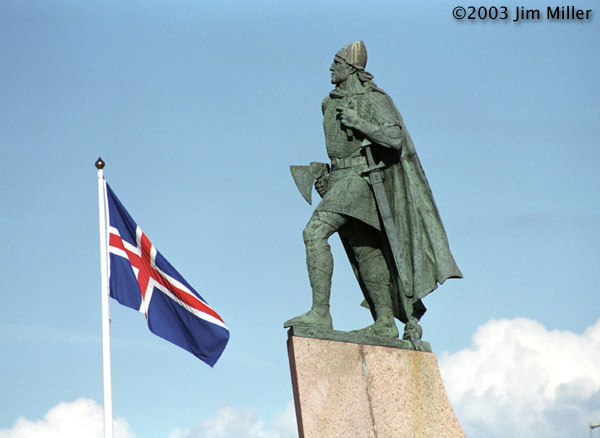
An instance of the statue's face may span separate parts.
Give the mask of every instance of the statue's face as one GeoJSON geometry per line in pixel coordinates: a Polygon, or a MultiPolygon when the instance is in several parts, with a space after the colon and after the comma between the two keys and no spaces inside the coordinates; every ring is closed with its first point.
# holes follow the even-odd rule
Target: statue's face
{"type": "Polygon", "coordinates": [[[346,81],[350,77],[351,70],[350,66],[345,62],[335,57],[330,69],[331,73],[331,83],[337,85],[338,85],[346,81]]]}

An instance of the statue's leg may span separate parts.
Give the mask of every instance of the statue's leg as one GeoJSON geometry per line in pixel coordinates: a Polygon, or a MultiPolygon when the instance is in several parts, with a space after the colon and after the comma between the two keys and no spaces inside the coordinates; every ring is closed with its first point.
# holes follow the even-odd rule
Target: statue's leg
{"type": "Polygon", "coordinates": [[[384,336],[397,338],[399,334],[398,330],[395,324],[390,287],[390,275],[387,263],[380,249],[374,249],[367,254],[362,256],[357,255],[360,274],[367,290],[369,297],[374,308],[374,324],[361,330],[364,332],[380,336],[384,336]]]}
{"type": "Polygon", "coordinates": [[[313,300],[311,310],[304,314],[291,319],[284,323],[284,327],[291,327],[295,325],[308,325],[328,329],[333,329],[329,306],[331,287],[331,281],[333,270],[333,259],[329,245],[327,241],[330,236],[341,228],[348,221],[347,217],[336,213],[317,211],[312,216],[303,232],[303,236],[306,247],[306,259],[313,300]]]}
{"type": "Polygon", "coordinates": [[[365,225],[353,230],[347,235],[357,260],[360,275],[368,295],[367,300],[372,309],[375,321],[373,325],[357,331],[357,333],[397,338],[399,333],[395,324],[390,285],[391,279],[387,263],[380,247],[380,237],[379,232],[371,227],[365,225]]]}

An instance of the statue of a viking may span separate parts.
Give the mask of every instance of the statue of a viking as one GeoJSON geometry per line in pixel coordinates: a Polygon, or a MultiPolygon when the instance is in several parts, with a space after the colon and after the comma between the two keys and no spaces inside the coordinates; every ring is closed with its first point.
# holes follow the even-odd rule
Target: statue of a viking
{"type": "Polygon", "coordinates": [[[412,342],[414,349],[421,349],[421,329],[418,322],[426,310],[421,300],[447,279],[463,277],[449,250],[447,238],[429,186],[402,118],[389,96],[375,85],[372,75],[365,71],[367,56],[364,42],[358,41],[345,46],[336,54],[331,69],[331,81],[336,87],[322,103],[323,121],[327,152],[331,162],[331,166],[314,163],[308,167],[316,178],[315,187],[322,198],[303,232],[313,301],[311,310],[286,322],[285,327],[304,325],[326,330],[333,330],[329,307],[333,260],[327,240],[335,231],[339,234],[365,298],[365,302],[374,317],[374,324],[357,331],[361,334],[397,338],[399,334],[393,317],[406,324],[403,338],[412,342]]]}

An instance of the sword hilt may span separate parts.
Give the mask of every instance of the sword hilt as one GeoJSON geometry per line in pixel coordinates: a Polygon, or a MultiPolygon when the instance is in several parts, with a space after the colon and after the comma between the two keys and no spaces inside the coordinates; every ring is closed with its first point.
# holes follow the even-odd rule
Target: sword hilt
{"type": "Polygon", "coordinates": [[[372,152],[371,147],[372,146],[368,145],[364,147],[367,161],[368,169],[365,173],[371,175],[372,184],[373,183],[379,182],[383,181],[382,175],[380,171],[386,164],[376,164],[372,152]],[[378,181],[372,181],[374,176],[378,181]]]}

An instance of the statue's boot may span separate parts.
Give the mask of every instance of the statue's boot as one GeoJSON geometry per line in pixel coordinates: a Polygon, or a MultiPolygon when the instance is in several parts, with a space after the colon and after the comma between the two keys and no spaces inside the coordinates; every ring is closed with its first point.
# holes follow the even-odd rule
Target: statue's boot
{"type": "Polygon", "coordinates": [[[388,310],[380,309],[377,314],[377,318],[373,324],[362,329],[350,332],[355,334],[374,336],[383,337],[398,338],[399,332],[395,324],[394,317],[391,309],[388,310]]]}
{"type": "Polygon", "coordinates": [[[370,326],[351,332],[356,334],[375,336],[398,338],[399,333],[395,323],[393,311],[390,287],[390,277],[386,262],[381,251],[377,249],[364,256],[359,259],[359,266],[361,277],[366,289],[373,307],[375,322],[370,326]]]}
{"type": "Polygon", "coordinates": [[[333,329],[332,320],[329,308],[329,300],[321,296],[316,296],[313,292],[313,306],[308,312],[290,319],[284,323],[284,327],[287,328],[295,326],[311,326],[320,329],[331,330],[333,329]]]}
{"type": "MultiPolygon", "coordinates": [[[[312,290],[312,299],[313,301],[311,310],[299,316],[292,318],[284,323],[284,327],[286,328],[298,325],[310,326],[321,329],[329,330],[333,330],[332,320],[330,312],[330,303],[331,282],[333,271],[333,258],[328,244],[326,239],[312,239],[305,230],[306,258],[309,277],[312,290]]],[[[335,230],[331,227],[328,231],[329,235],[335,230]]],[[[322,224],[321,227],[330,227],[326,224],[322,224]]]]}

